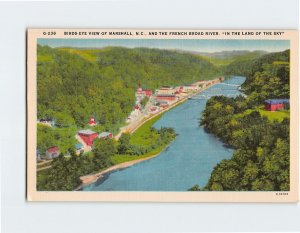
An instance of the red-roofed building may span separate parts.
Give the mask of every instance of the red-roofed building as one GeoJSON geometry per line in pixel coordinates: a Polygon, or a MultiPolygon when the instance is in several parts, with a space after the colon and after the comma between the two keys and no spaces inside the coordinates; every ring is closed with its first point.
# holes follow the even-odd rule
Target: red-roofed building
{"type": "Polygon", "coordinates": [[[146,96],[150,98],[152,94],[152,90],[148,89],[143,89],[140,87],[139,87],[136,92],[137,95],[142,95],[146,96]]]}
{"type": "Polygon", "coordinates": [[[87,123],[91,126],[97,125],[97,124],[94,117],[92,116],[91,115],[89,123],[87,123]]]}
{"type": "Polygon", "coordinates": [[[144,89],[144,93],[147,97],[151,97],[152,93],[152,90],[146,89],[145,91],[144,89]]]}
{"type": "Polygon", "coordinates": [[[285,105],[289,104],[289,100],[287,99],[269,99],[265,101],[265,110],[270,111],[274,111],[281,110],[285,108],[285,105]]]}
{"type": "Polygon", "coordinates": [[[92,146],[93,144],[94,139],[98,137],[98,133],[95,132],[90,130],[82,130],[78,131],[78,134],[83,141],[89,146],[92,146]]]}
{"type": "Polygon", "coordinates": [[[46,150],[45,155],[46,153],[46,158],[50,159],[57,158],[59,156],[60,152],[59,148],[56,146],[52,146],[54,147],[50,147],[46,150]]]}
{"type": "Polygon", "coordinates": [[[176,99],[176,95],[172,94],[160,94],[156,95],[156,100],[159,101],[159,100],[166,101],[175,101],[176,99]]]}

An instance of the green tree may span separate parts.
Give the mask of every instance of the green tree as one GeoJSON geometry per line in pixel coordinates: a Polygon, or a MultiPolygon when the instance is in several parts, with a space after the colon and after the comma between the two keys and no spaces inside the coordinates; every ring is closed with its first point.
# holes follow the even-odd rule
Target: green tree
{"type": "Polygon", "coordinates": [[[106,140],[101,139],[97,139],[94,141],[93,148],[93,152],[94,156],[93,160],[95,165],[95,168],[100,169],[107,167],[111,165],[112,165],[111,156],[115,154],[116,154],[117,150],[116,149],[116,144],[114,140],[112,139],[104,139],[106,140]]]}
{"type": "Polygon", "coordinates": [[[128,133],[123,133],[119,139],[118,152],[120,154],[126,154],[129,150],[131,146],[130,141],[130,134],[128,133]]]}

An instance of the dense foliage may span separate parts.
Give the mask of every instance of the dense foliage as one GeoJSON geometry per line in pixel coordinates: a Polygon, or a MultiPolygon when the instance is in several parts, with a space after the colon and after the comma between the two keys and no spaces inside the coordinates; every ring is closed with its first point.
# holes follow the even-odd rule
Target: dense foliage
{"type": "MultiPolygon", "coordinates": [[[[235,149],[234,156],[230,159],[221,161],[214,169],[210,179],[204,190],[222,190],[285,191],[289,190],[289,166],[290,162],[289,147],[289,116],[280,122],[276,120],[271,120],[266,117],[261,115],[257,110],[259,105],[265,100],[269,98],[289,98],[289,51],[284,52],[266,55],[252,62],[252,66],[248,67],[251,72],[244,85],[244,91],[248,94],[247,98],[240,96],[233,99],[221,96],[211,98],[207,103],[206,108],[202,116],[201,123],[208,132],[212,133],[229,145],[235,149]]],[[[193,186],[190,191],[199,190],[199,186],[193,186]]]]}
{"type": "Polygon", "coordinates": [[[103,128],[103,129],[112,131],[119,123],[123,123],[126,118],[134,106],[135,100],[134,93],[139,84],[152,90],[164,85],[178,85],[188,83],[202,79],[207,79],[213,77],[218,73],[218,69],[209,62],[194,55],[180,53],[173,51],[154,49],[140,48],[132,49],[115,47],[89,51],[89,50],[78,49],[77,53],[74,53],[74,49],[55,49],[45,46],[38,46],[37,50],[38,58],[37,64],[38,106],[38,118],[54,119],[62,118],[65,123],[69,125],[75,123],[77,126],[84,127],[92,114],[96,119],[103,128]],[[88,60],[86,54],[90,55],[88,60]]]}
{"type": "Polygon", "coordinates": [[[222,72],[226,75],[239,75],[247,77],[247,78],[243,86],[244,87],[251,83],[255,78],[254,76],[256,72],[261,72],[264,70],[265,66],[266,65],[274,63],[274,62],[278,64],[283,63],[285,63],[289,61],[290,54],[290,50],[286,50],[286,51],[266,54],[258,57],[252,57],[245,59],[238,59],[232,62],[228,65],[222,68],[222,72]]]}
{"type": "Polygon", "coordinates": [[[275,121],[269,121],[266,117],[262,117],[258,111],[252,111],[248,114],[243,114],[244,107],[242,98],[231,99],[224,97],[214,97],[208,101],[206,108],[205,113],[201,122],[209,132],[214,134],[236,150],[232,158],[221,162],[214,168],[209,181],[204,190],[263,190],[267,191],[278,190],[289,190],[289,119],[285,119],[281,122],[275,121]]]}
{"type": "Polygon", "coordinates": [[[165,147],[167,145],[175,138],[176,134],[174,130],[170,128],[162,128],[159,130],[152,128],[151,129],[152,134],[148,136],[156,138],[150,146],[144,145],[142,144],[138,146],[131,143],[131,136],[128,134],[123,134],[118,142],[112,139],[95,139],[92,152],[90,155],[76,155],[74,151],[70,149],[69,151],[70,157],[66,157],[62,154],[51,162],[51,167],[45,171],[38,172],[37,177],[37,190],[43,190],[54,191],[58,190],[63,191],[68,191],[73,190],[81,184],[80,177],[94,172],[98,172],[114,164],[112,161],[112,156],[117,156],[124,157],[122,156],[144,155],[157,149],[165,147]]]}

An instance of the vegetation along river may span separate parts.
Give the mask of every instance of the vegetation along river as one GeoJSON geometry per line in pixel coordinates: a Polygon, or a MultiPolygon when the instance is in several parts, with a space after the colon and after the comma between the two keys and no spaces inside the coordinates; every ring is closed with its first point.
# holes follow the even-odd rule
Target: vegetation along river
{"type": "Polygon", "coordinates": [[[241,84],[245,81],[244,77],[235,76],[227,80],[221,84],[216,84],[175,108],[165,113],[153,126],[157,128],[164,127],[173,127],[178,135],[171,145],[158,156],[152,159],[137,164],[122,170],[115,171],[108,175],[105,179],[85,187],[83,191],[186,191],[197,183],[202,187],[208,182],[211,173],[213,169],[221,160],[230,158],[233,154],[233,150],[225,145],[214,136],[206,132],[203,127],[199,127],[199,121],[206,104],[207,99],[215,95],[225,95],[231,97],[241,94],[238,89],[241,84]]]}

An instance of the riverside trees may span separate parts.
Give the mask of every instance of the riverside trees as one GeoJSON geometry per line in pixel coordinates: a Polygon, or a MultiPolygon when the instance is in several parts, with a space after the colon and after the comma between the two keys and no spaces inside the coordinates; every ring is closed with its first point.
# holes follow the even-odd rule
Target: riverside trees
{"type": "MultiPolygon", "coordinates": [[[[212,97],[207,103],[200,124],[204,126],[208,132],[212,133],[232,147],[236,149],[231,159],[223,160],[215,167],[207,184],[202,190],[221,191],[226,191],[230,190],[241,191],[289,191],[289,185],[290,146],[289,141],[289,116],[281,121],[271,120],[266,117],[261,115],[257,110],[258,106],[262,104],[265,99],[272,98],[289,98],[289,50],[279,53],[269,54],[262,57],[253,62],[248,68],[251,71],[243,87],[248,96],[245,98],[240,96],[235,98],[219,97],[212,97]]],[[[195,187],[190,190],[196,190],[195,187]]]]}

